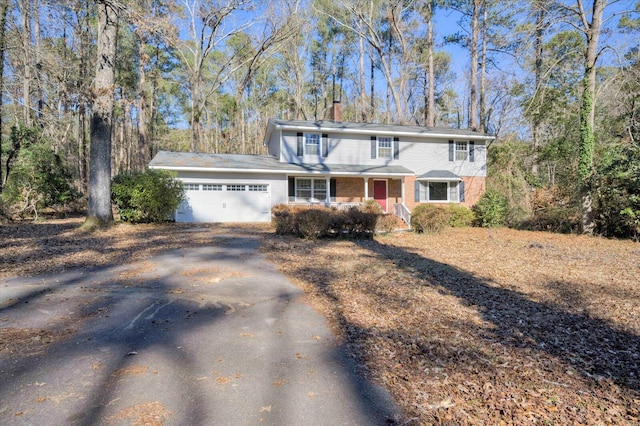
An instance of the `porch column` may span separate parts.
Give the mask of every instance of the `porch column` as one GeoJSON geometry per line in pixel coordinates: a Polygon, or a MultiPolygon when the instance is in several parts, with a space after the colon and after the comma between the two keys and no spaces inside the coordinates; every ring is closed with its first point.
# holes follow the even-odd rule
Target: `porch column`
{"type": "Polygon", "coordinates": [[[364,179],[364,201],[365,201],[369,199],[368,190],[368,182],[369,178],[367,177],[366,177],[362,179],[364,179]]]}
{"type": "Polygon", "coordinates": [[[325,203],[326,207],[330,207],[331,203],[330,194],[330,176],[326,176],[325,180],[326,186],[326,192],[325,203]]]}
{"type": "Polygon", "coordinates": [[[401,202],[404,206],[405,202],[405,179],[404,175],[401,179],[401,202]]]}

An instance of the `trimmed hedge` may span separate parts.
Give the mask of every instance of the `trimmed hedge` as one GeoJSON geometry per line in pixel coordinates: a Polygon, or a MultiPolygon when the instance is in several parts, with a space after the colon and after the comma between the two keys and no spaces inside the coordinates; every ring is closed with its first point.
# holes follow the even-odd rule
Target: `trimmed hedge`
{"type": "Polygon", "coordinates": [[[371,239],[374,235],[380,214],[353,207],[348,210],[340,210],[322,207],[299,207],[280,204],[272,207],[272,222],[275,226],[277,233],[283,235],[296,235],[302,238],[315,239],[328,237],[359,238],[371,239]]]}
{"type": "Polygon", "coordinates": [[[429,204],[420,204],[414,208],[411,214],[411,227],[415,232],[422,233],[440,233],[445,227],[449,225],[449,221],[452,216],[451,210],[444,206],[429,204]]]}

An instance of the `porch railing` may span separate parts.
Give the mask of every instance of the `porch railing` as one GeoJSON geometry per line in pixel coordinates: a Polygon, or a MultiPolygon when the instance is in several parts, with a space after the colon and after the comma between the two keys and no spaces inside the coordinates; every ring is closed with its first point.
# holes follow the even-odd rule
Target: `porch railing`
{"type": "Polygon", "coordinates": [[[394,206],[394,214],[399,217],[408,225],[410,225],[410,220],[411,214],[408,208],[402,203],[396,203],[394,206]]]}

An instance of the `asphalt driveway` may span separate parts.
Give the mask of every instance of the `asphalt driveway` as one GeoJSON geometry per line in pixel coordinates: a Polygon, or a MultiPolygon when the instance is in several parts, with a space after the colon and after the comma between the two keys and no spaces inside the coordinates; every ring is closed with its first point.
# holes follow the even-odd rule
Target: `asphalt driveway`
{"type": "MultiPolygon", "coordinates": [[[[327,327],[325,319],[303,302],[300,291],[259,254],[260,237],[243,228],[213,237],[210,245],[169,251],[144,260],[123,265],[73,270],[60,274],[0,280],[0,328],[4,342],[0,342],[0,424],[60,425],[64,424],[165,425],[369,425],[393,423],[398,415],[387,393],[359,377],[356,367],[327,327]]],[[[180,232],[199,232],[198,227],[180,232]]]]}

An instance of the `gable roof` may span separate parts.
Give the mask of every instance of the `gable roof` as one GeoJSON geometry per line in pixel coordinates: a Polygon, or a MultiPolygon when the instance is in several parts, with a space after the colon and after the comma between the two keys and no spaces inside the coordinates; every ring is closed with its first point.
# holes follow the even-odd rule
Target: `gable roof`
{"type": "Polygon", "coordinates": [[[291,174],[341,175],[376,176],[382,175],[389,176],[409,176],[415,173],[403,166],[373,165],[325,164],[296,164],[279,162],[275,157],[266,155],[216,154],[160,151],[154,157],[148,166],[153,169],[165,169],[179,171],[239,172],[244,173],[291,174]]]}
{"type": "Polygon", "coordinates": [[[267,125],[267,130],[265,136],[265,143],[269,140],[271,134],[275,129],[298,131],[332,132],[357,134],[422,137],[452,139],[460,138],[489,141],[495,139],[494,136],[470,130],[439,127],[430,127],[407,125],[379,124],[371,123],[358,123],[327,121],[314,121],[270,119],[267,125]]]}
{"type": "Polygon", "coordinates": [[[432,170],[416,178],[416,180],[442,180],[440,181],[462,180],[462,178],[454,173],[450,171],[444,170],[432,170]]]}

